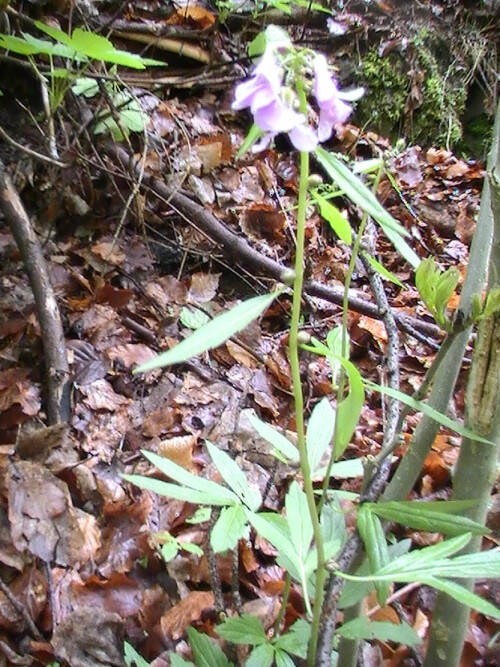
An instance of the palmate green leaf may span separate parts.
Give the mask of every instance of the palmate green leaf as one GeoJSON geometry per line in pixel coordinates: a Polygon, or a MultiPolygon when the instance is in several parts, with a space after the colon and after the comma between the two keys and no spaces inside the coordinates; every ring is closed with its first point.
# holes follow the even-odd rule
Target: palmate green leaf
{"type": "Polygon", "coordinates": [[[128,642],[124,642],[124,657],[125,663],[127,667],[132,667],[133,664],[136,667],[150,667],[150,663],[145,660],[128,642]]]}
{"type": "Polygon", "coordinates": [[[263,421],[256,415],[249,413],[248,415],[248,419],[250,423],[260,436],[270,444],[283,456],[291,462],[299,462],[299,453],[297,447],[282,434],[269,424],[263,421]]]}
{"type": "Polygon", "coordinates": [[[314,406],[307,426],[306,439],[306,446],[307,456],[311,473],[313,475],[320,463],[322,458],[332,441],[335,427],[335,411],[326,396],[321,401],[314,406]]]}
{"type": "Polygon", "coordinates": [[[279,649],[275,651],[275,659],[276,667],[295,667],[295,663],[291,657],[287,653],[279,649]]]}
{"type": "Polygon", "coordinates": [[[233,663],[229,661],[219,646],[205,634],[197,632],[192,626],[187,631],[190,646],[192,650],[195,663],[197,667],[233,667],[233,663]]]}
{"type": "Polygon", "coordinates": [[[258,490],[249,487],[245,474],[231,457],[207,440],[206,445],[210,456],[220,473],[225,482],[247,507],[253,511],[257,511],[263,501],[258,490]]]}
{"type": "Polygon", "coordinates": [[[330,225],[337,236],[345,243],[351,247],[352,242],[352,232],[351,227],[348,221],[336,207],[318,193],[314,192],[313,191],[312,196],[318,207],[321,215],[330,225]]]}
{"type": "Polygon", "coordinates": [[[365,616],[361,616],[345,623],[336,629],[335,634],[347,639],[358,640],[377,640],[383,642],[391,641],[410,646],[414,646],[422,643],[422,641],[415,631],[405,622],[398,624],[387,622],[372,622],[365,616]]]}
{"type": "MultiPolygon", "coordinates": [[[[207,492],[196,491],[190,488],[165,482],[159,480],[138,475],[129,475],[123,474],[122,479],[139,487],[167,497],[186,502],[202,505],[227,506],[238,503],[236,497],[233,502],[229,501],[225,494],[213,491],[207,492]]],[[[226,491],[229,490],[222,488],[226,491]]]]}
{"type": "Polygon", "coordinates": [[[243,508],[240,504],[228,507],[224,507],[211,532],[210,537],[210,543],[215,553],[223,553],[236,548],[239,540],[243,538],[248,538],[249,533],[246,516],[243,508]]]}
{"type": "Polygon", "coordinates": [[[389,501],[362,505],[381,518],[392,522],[396,522],[414,529],[432,532],[439,532],[445,535],[454,536],[467,532],[480,535],[490,532],[485,526],[464,516],[455,516],[450,512],[459,511],[472,503],[468,501],[458,501],[459,504],[455,510],[446,507],[449,501],[443,501],[430,503],[414,501],[389,501]]]}
{"type": "Polygon", "coordinates": [[[279,636],[273,640],[273,645],[277,648],[302,658],[305,659],[307,655],[307,650],[311,632],[311,628],[309,623],[303,619],[298,619],[289,629],[285,634],[279,636]]]}
{"type": "Polygon", "coordinates": [[[170,650],[169,654],[170,660],[170,667],[195,667],[191,661],[186,660],[176,653],[170,650]]]}
{"type": "Polygon", "coordinates": [[[390,281],[402,288],[406,286],[391,272],[387,269],[370,254],[365,251],[360,252],[366,260],[372,267],[381,277],[390,281]]]}
{"type": "Polygon", "coordinates": [[[245,664],[245,667],[271,667],[274,662],[275,651],[273,646],[267,643],[255,647],[251,652],[245,664]]]}
{"type": "Polygon", "coordinates": [[[0,34],[0,46],[19,55],[35,55],[40,53],[39,48],[28,42],[24,39],[10,35],[0,34]]]}
{"type": "Polygon", "coordinates": [[[420,259],[410,246],[404,241],[404,237],[409,235],[405,228],[396,221],[384,208],[369,189],[364,185],[362,181],[345,166],[342,161],[319,146],[315,151],[316,157],[335,184],[357,205],[379,223],[383,231],[392,242],[403,257],[415,268],[419,265],[420,259]]]}
{"type": "Polygon", "coordinates": [[[257,646],[268,642],[267,635],[260,621],[257,617],[249,614],[244,614],[240,617],[228,618],[225,622],[214,628],[218,635],[226,641],[236,644],[257,646]]]}
{"type": "MultiPolygon", "coordinates": [[[[390,562],[390,558],[384,532],[379,518],[373,514],[367,506],[363,503],[358,511],[357,520],[357,527],[365,547],[371,572],[375,574],[382,570],[390,562]]],[[[390,590],[390,582],[384,581],[374,581],[378,602],[381,607],[385,606],[390,590]]]]}
{"type": "Polygon", "coordinates": [[[35,24],[38,29],[51,37],[57,42],[59,42],[67,46],[72,46],[72,40],[70,35],[62,30],[49,25],[37,20],[35,24]]]}
{"type": "Polygon", "coordinates": [[[368,389],[382,393],[392,397],[407,405],[417,412],[422,412],[433,420],[463,436],[475,441],[483,443],[487,445],[494,445],[494,443],[484,438],[439,412],[423,401],[418,401],[400,391],[374,383],[367,379],[363,379],[363,383],[368,389]]]}
{"type": "Polygon", "coordinates": [[[430,586],[447,594],[459,602],[479,612],[500,620],[500,610],[492,604],[483,598],[470,591],[456,582],[435,577],[422,577],[420,581],[424,585],[430,586]]]}
{"type": "Polygon", "coordinates": [[[272,293],[255,297],[241,303],[210,321],[208,324],[195,331],[193,334],[170,350],[145,363],[134,369],[133,373],[140,373],[170,365],[180,363],[221,345],[232,336],[241,331],[268,308],[277,296],[281,295],[282,289],[272,293]]]}

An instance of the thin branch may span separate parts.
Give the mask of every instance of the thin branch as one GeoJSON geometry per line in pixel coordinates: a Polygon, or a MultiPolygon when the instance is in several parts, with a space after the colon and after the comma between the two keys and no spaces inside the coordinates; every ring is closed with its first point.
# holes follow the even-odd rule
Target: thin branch
{"type": "Polygon", "coordinates": [[[46,375],[46,407],[49,424],[53,424],[68,420],[70,411],[69,390],[69,370],[62,324],[55,294],[51,285],[47,267],[38,238],[35,233],[17,192],[13,185],[2,161],[0,159],[0,206],[9,225],[21,255],[33,292],[42,335],[46,375]]]}
{"type": "MultiPolygon", "coordinates": [[[[187,218],[195,227],[203,232],[215,243],[221,246],[224,255],[247,267],[257,275],[262,275],[280,282],[286,267],[257,251],[241,236],[232,231],[204,207],[191,199],[185,194],[148,174],[144,174],[143,183],[161,198],[167,200],[172,209],[187,218]]],[[[304,282],[304,291],[310,296],[318,297],[336,305],[343,305],[344,289],[323,285],[316,281],[309,280],[304,282]]],[[[405,330],[410,326],[412,331],[416,330],[430,338],[439,339],[442,332],[436,325],[392,311],[398,328],[405,330]]],[[[348,302],[350,309],[377,319],[381,317],[378,306],[350,293],[348,302]]],[[[126,171],[132,158],[120,147],[110,145],[107,152],[114,162],[120,162],[126,171]]],[[[134,171],[139,168],[134,164],[134,171]]]]}

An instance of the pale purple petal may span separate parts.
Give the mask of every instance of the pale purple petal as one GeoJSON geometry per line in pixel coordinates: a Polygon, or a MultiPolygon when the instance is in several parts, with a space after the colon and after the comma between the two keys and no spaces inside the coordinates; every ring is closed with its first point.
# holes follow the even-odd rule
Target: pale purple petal
{"type": "Polygon", "coordinates": [[[266,48],[265,52],[254,70],[254,76],[265,79],[268,83],[272,91],[278,96],[282,81],[282,71],[271,48],[266,48]]]}
{"type": "Polygon", "coordinates": [[[293,145],[297,150],[305,152],[310,152],[315,149],[318,143],[318,137],[309,126],[304,123],[300,123],[290,130],[289,135],[293,145]]]}
{"type": "Polygon", "coordinates": [[[338,94],[339,99],[346,101],[356,101],[360,99],[364,94],[365,90],[363,87],[361,87],[348,91],[339,91],[338,94]]]}
{"type": "Polygon", "coordinates": [[[319,54],[315,57],[314,64],[315,77],[314,84],[314,94],[320,108],[326,103],[327,104],[334,98],[338,97],[338,89],[328,69],[328,65],[326,59],[323,55],[319,54]]]}
{"type": "Polygon", "coordinates": [[[251,149],[253,153],[257,153],[262,151],[268,148],[269,144],[274,140],[275,134],[273,133],[266,133],[260,140],[253,144],[251,149]]]}
{"type": "Polygon", "coordinates": [[[304,117],[297,113],[287,106],[279,99],[276,99],[266,106],[251,110],[254,115],[254,120],[257,126],[262,130],[276,133],[281,132],[288,132],[296,125],[304,121],[304,117]]]}

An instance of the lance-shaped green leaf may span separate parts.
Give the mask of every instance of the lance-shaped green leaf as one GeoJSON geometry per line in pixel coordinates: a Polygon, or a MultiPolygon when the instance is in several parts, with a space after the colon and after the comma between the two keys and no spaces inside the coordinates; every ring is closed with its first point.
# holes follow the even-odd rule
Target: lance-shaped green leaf
{"type": "Polygon", "coordinates": [[[145,660],[128,642],[124,642],[124,658],[126,666],[129,667],[135,666],[136,667],[150,667],[150,663],[145,660]]]}
{"type": "Polygon", "coordinates": [[[365,251],[362,251],[361,254],[372,267],[381,277],[390,281],[402,288],[404,288],[404,284],[391,272],[387,269],[370,254],[365,251]]]}
{"type": "Polygon", "coordinates": [[[307,584],[308,574],[306,570],[306,563],[313,536],[313,527],[309,510],[306,495],[295,480],[291,485],[289,490],[285,498],[286,518],[292,543],[294,545],[296,557],[295,562],[298,567],[300,577],[300,581],[305,595],[307,595],[307,584]]]}
{"type": "Polygon", "coordinates": [[[320,402],[316,404],[311,414],[307,428],[306,437],[306,446],[307,456],[311,473],[313,475],[320,463],[322,458],[331,442],[333,437],[335,426],[335,411],[332,407],[327,397],[323,397],[320,402]]]}
{"type": "Polygon", "coordinates": [[[242,505],[234,505],[229,507],[225,507],[221,510],[220,515],[213,528],[210,535],[210,543],[215,553],[224,553],[237,547],[239,540],[243,538],[247,539],[249,535],[249,531],[247,523],[247,519],[242,505]]]}
{"type": "Polygon", "coordinates": [[[417,412],[422,412],[433,420],[463,436],[475,441],[483,443],[487,445],[493,445],[494,443],[477,434],[436,410],[426,403],[422,401],[418,401],[400,391],[374,383],[367,379],[363,379],[363,383],[367,388],[395,398],[417,412]]]}
{"type": "Polygon", "coordinates": [[[441,501],[432,503],[413,501],[391,501],[369,504],[370,511],[382,518],[392,522],[396,522],[414,529],[431,532],[439,532],[445,535],[454,536],[469,532],[473,534],[486,534],[490,531],[481,524],[465,516],[456,516],[450,513],[460,511],[475,502],[465,501],[441,501]],[[451,503],[451,507],[446,507],[451,503]]]}
{"type": "MultiPolygon", "coordinates": [[[[166,476],[174,480],[182,487],[198,492],[196,499],[192,502],[202,504],[227,505],[239,504],[239,499],[234,493],[225,487],[214,482],[201,477],[192,473],[170,460],[148,451],[142,450],[143,455],[166,476]],[[205,495],[206,499],[200,501],[205,495]]],[[[137,484],[144,488],[149,488],[145,482],[157,482],[163,486],[167,483],[134,475],[123,475],[124,478],[137,484]],[[144,480],[139,485],[138,480],[144,480]]]]}
{"type": "Polygon", "coordinates": [[[500,619],[500,610],[490,602],[470,591],[456,582],[435,577],[422,577],[420,581],[424,585],[430,586],[445,593],[459,602],[481,613],[496,619],[500,619]]]}
{"type": "Polygon", "coordinates": [[[253,511],[257,511],[262,501],[259,491],[250,487],[244,473],[230,456],[208,441],[206,441],[206,445],[211,458],[218,469],[223,479],[226,483],[247,507],[253,511]]]}
{"type": "Polygon", "coordinates": [[[133,373],[141,373],[157,368],[180,363],[205,352],[220,346],[232,336],[241,331],[266,310],[274,300],[282,291],[255,297],[241,303],[213,319],[209,323],[197,330],[193,334],[170,350],[145,363],[134,369],[133,373]]]}
{"type": "MultiPolygon", "coordinates": [[[[390,561],[390,557],[384,532],[379,518],[372,513],[367,505],[363,504],[358,511],[357,520],[357,527],[365,547],[371,572],[375,575],[384,568],[390,561]]],[[[386,581],[374,581],[378,602],[381,607],[385,606],[390,590],[390,582],[386,581]]]]}
{"type": "Polygon", "coordinates": [[[296,664],[292,658],[285,652],[279,649],[275,649],[275,659],[276,667],[295,667],[296,664]]]}
{"type": "Polygon", "coordinates": [[[352,232],[351,227],[348,221],[335,206],[317,192],[313,192],[312,197],[318,206],[321,216],[328,222],[335,233],[343,242],[350,246],[352,243],[352,232]]]}
{"type": "Polygon", "coordinates": [[[338,359],[347,372],[349,380],[349,391],[347,396],[342,400],[337,409],[337,415],[338,425],[335,436],[335,458],[338,459],[343,453],[347,447],[351,439],[359,420],[365,397],[363,381],[359,372],[355,366],[349,361],[342,358],[338,359]]]}
{"type": "Polygon", "coordinates": [[[299,462],[299,455],[298,448],[281,433],[267,423],[263,421],[253,414],[248,414],[248,420],[259,435],[262,438],[274,447],[277,452],[291,462],[299,462]]]}
{"type": "Polygon", "coordinates": [[[409,235],[405,228],[396,221],[380,203],[372,192],[365,186],[363,182],[344,165],[342,161],[319,146],[315,151],[316,157],[325,170],[339,188],[359,207],[377,221],[386,235],[397,248],[398,252],[415,268],[419,265],[420,259],[410,246],[404,241],[404,237],[409,235]]]}
{"type": "Polygon", "coordinates": [[[387,622],[371,622],[365,615],[345,623],[336,629],[335,634],[347,639],[358,640],[377,640],[382,642],[386,642],[390,641],[409,646],[414,646],[422,643],[422,641],[414,630],[405,622],[398,624],[387,622]]]}
{"type": "MultiPolygon", "coordinates": [[[[365,580],[356,579],[346,581],[339,600],[339,608],[342,609],[353,606],[367,597],[374,588],[373,582],[365,580]]],[[[391,561],[407,553],[411,547],[412,543],[410,539],[405,539],[388,546],[389,556],[391,561]]],[[[356,577],[367,577],[370,573],[370,567],[367,557],[355,573],[356,577]]]]}

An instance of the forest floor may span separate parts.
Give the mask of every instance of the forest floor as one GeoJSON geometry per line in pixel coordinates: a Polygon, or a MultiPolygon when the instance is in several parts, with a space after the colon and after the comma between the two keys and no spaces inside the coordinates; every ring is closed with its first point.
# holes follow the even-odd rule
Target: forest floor
{"type": "MultiPolygon", "coordinates": [[[[204,549],[211,523],[191,521],[197,506],[136,489],[121,478],[123,472],[155,476],[140,450],[154,451],[203,476],[215,476],[205,445],[207,439],[231,454],[266,499],[265,508],[278,510],[294,471],[275,465],[267,444],[253,431],[247,415],[256,413],[284,432],[294,433],[290,368],[287,360],[289,297],[285,293],[265,315],[219,348],[178,366],[132,376],[132,369],[183,339],[206,317],[216,315],[242,299],[269,290],[276,282],[276,266],[291,266],[294,254],[294,217],[298,178],[295,158],[285,138],[263,153],[234,158],[249,126],[249,117],[230,109],[235,82],[246,76],[242,65],[229,65],[228,37],[222,28],[211,45],[191,39],[185,45],[198,48],[184,72],[185,56],[155,52],[153,57],[174,60],[174,67],[136,75],[134,91],[148,115],[147,144],[139,132],[120,145],[135,162],[133,168],[105,135],[93,135],[88,111],[96,112],[96,99],[67,99],[59,114],[55,133],[63,168],[42,162],[5,141],[0,151],[40,240],[62,317],[71,377],[68,422],[47,425],[44,390],[44,351],[32,290],[18,249],[8,226],[0,219],[0,664],[123,665],[123,640],[129,641],[152,666],[169,665],[168,651],[190,658],[185,633],[190,624],[211,635],[217,620],[208,558],[187,544],[204,549]],[[192,204],[189,214],[176,204],[175,193],[184,191],[192,204]],[[203,54],[216,57],[219,67],[199,67],[203,54]],[[151,88],[162,77],[172,78],[157,96],[151,88]],[[156,185],[164,181],[175,194],[169,197],[156,185]],[[220,225],[235,235],[222,242],[220,225]]],[[[484,175],[484,164],[441,147],[393,145],[384,137],[355,125],[355,116],[327,146],[355,161],[384,157],[386,169],[377,190],[378,199],[410,233],[410,244],[420,257],[435,256],[441,267],[455,266],[465,276],[484,175]]],[[[393,312],[412,319],[410,329],[400,331],[401,389],[410,394],[418,387],[443,338],[415,289],[413,272],[382,235],[377,235],[375,256],[403,285],[384,282],[393,312]]],[[[341,299],[350,252],[312,206],[307,219],[306,272],[310,284],[326,288],[321,299],[314,287],[305,295],[303,329],[321,341],[342,319],[341,299]]],[[[285,573],[274,561],[275,551],[265,540],[252,538],[239,542],[238,584],[244,610],[259,617],[267,629],[276,621],[285,573]]],[[[361,265],[354,273],[348,323],[352,359],[363,376],[383,385],[387,336],[361,265]]],[[[349,494],[360,490],[362,460],[379,452],[385,412],[379,394],[369,392],[355,434],[343,458],[350,463],[331,480],[331,487],[345,493],[344,509],[349,510],[349,494]]],[[[17,69],[19,76],[11,96],[4,93],[1,123],[13,140],[47,154],[28,113],[43,118],[30,73],[17,69]]],[[[459,436],[441,429],[411,497],[442,500],[450,496],[452,470],[458,454],[459,436]]],[[[365,610],[373,620],[407,621],[426,642],[435,594],[430,588],[415,585],[382,610],[370,597],[365,610]]],[[[492,620],[472,612],[462,666],[498,665],[492,620]]],[[[304,355],[302,368],[307,414],[322,397],[331,395],[331,371],[325,359],[304,355]]],[[[424,650],[380,643],[373,663],[391,667],[418,665],[424,650]]],[[[187,18],[165,19],[164,25],[202,33],[213,26],[215,14],[201,7],[187,18]]],[[[473,346],[469,347],[449,412],[459,421],[463,416],[465,384],[473,346]]],[[[229,609],[234,578],[234,558],[217,556],[219,574],[229,609]]],[[[288,625],[305,614],[300,587],[292,589],[284,619],[288,625]]],[[[409,537],[417,547],[437,543],[441,536],[398,528],[398,537],[409,537]]],[[[478,581],[477,592],[499,605],[499,584],[478,581]]],[[[357,209],[341,197],[334,202],[354,227],[360,219],[357,209]]],[[[400,458],[420,416],[412,413],[405,423],[404,440],[394,455],[400,458]]],[[[139,10],[120,17],[121,22],[147,23],[139,10]]],[[[486,548],[499,544],[497,531],[485,537],[486,548]]],[[[490,527],[499,528],[498,513],[491,509],[490,527]]]]}

